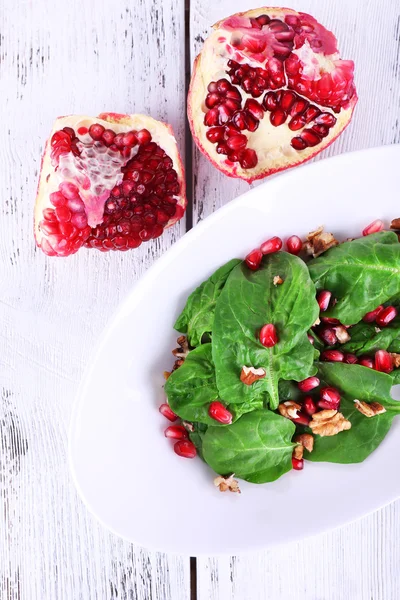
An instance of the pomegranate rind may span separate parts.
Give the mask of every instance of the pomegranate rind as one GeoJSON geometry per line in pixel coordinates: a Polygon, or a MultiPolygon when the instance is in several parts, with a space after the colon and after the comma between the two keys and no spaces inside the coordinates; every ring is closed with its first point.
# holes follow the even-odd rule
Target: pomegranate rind
{"type": "Polygon", "coordinates": [[[99,124],[107,128],[112,128],[117,134],[133,130],[147,129],[151,134],[152,140],[160,146],[172,160],[174,169],[177,173],[181,191],[177,194],[176,213],[163,228],[165,229],[170,227],[183,217],[187,204],[184,168],[172,127],[168,124],[158,121],[150,116],[138,114],[128,115],[109,112],[102,113],[97,117],[91,117],[83,115],[70,115],[57,118],[45,146],[41,163],[41,167],[34,212],[34,234],[37,246],[41,248],[46,236],[40,229],[40,223],[43,218],[43,211],[47,208],[54,208],[50,200],[50,194],[58,190],[60,180],[51,161],[51,140],[54,133],[61,130],[65,127],[72,127],[76,132],[79,127],[84,126],[88,128],[93,124],[99,124]]]}
{"type": "MultiPolygon", "coordinates": [[[[328,56],[319,55],[319,59],[323,58],[332,69],[335,61],[340,60],[335,36],[310,16],[290,9],[261,7],[236,14],[217,22],[213,27],[214,30],[206,40],[202,50],[195,60],[188,95],[188,121],[195,142],[200,150],[216,168],[228,176],[242,179],[250,183],[291,167],[299,165],[311,159],[332,144],[350,123],[357,100],[356,91],[341,111],[333,113],[336,119],[335,125],[331,128],[328,136],[322,139],[318,145],[298,151],[291,147],[290,141],[297,133],[286,128],[270,126],[269,113],[266,112],[256,132],[239,131],[249,137],[248,148],[255,150],[258,157],[258,164],[252,168],[242,168],[238,162],[231,162],[225,155],[216,153],[216,145],[208,140],[206,136],[207,128],[204,124],[204,119],[207,109],[204,103],[208,92],[207,87],[210,82],[223,78],[229,80],[227,72],[227,60],[233,57],[223,52],[224,36],[228,33],[224,28],[226,22],[236,18],[255,18],[266,13],[271,19],[284,20],[289,15],[306,17],[323,35],[329,52],[336,51],[328,56]]],[[[332,110],[303,95],[307,99],[323,112],[332,110]]],[[[252,96],[238,88],[242,96],[243,103],[252,96]]],[[[255,62],[252,66],[265,66],[255,62]]],[[[289,89],[284,85],[281,90],[289,89]]],[[[261,103],[262,97],[256,99],[261,103]]],[[[352,66],[352,61],[347,61],[352,66]]]]}

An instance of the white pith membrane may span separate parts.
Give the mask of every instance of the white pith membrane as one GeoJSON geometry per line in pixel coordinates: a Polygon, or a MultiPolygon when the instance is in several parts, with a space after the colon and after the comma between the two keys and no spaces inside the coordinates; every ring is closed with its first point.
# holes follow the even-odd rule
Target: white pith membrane
{"type": "MultiPolygon", "coordinates": [[[[248,48],[239,49],[231,44],[247,35],[250,30],[231,26],[237,18],[237,23],[264,15],[284,22],[287,15],[302,15],[289,9],[260,8],[233,16],[216,24],[213,32],[206,40],[202,51],[197,58],[194,66],[189,93],[189,105],[188,112],[190,125],[196,142],[200,148],[217,167],[228,175],[245,179],[250,182],[307,160],[328,146],[343,130],[350,121],[357,99],[356,93],[338,113],[331,108],[324,106],[287,85],[287,74],[284,61],[286,84],[278,87],[266,88],[259,97],[255,97],[250,93],[246,93],[240,84],[233,83],[229,74],[229,60],[255,68],[267,69],[268,61],[268,46],[262,55],[249,52],[248,48]],[[283,125],[275,126],[270,123],[270,112],[266,111],[255,132],[250,132],[245,129],[239,132],[248,138],[247,147],[257,152],[258,162],[254,168],[242,168],[239,162],[231,162],[226,155],[216,153],[217,144],[208,140],[206,134],[209,129],[204,123],[204,118],[209,109],[205,104],[210,82],[216,82],[224,78],[239,91],[242,97],[241,110],[247,99],[255,99],[261,106],[265,94],[269,91],[289,90],[304,99],[324,113],[331,113],[336,119],[336,123],[329,129],[329,133],[318,145],[297,150],[291,146],[291,140],[313,125],[313,121],[300,130],[293,131],[288,128],[289,116],[283,125]]],[[[340,78],[340,65],[352,68],[352,61],[341,61],[337,51],[328,55],[313,51],[307,39],[302,46],[291,50],[301,61],[303,77],[308,77],[318,81],[326,73],[336,72],[340,78]]],[[[336,39],[320,25],[316,24],[316,31],[327,38],[327,45],[331,50],[336,39]]],[[[255,34],[262,36],[262,31],[255,34]]],[[[324,50],[323,42],[320,49],[324,50]]]]}
{"type": "MultiPolygon", "coordinates": [[[[182,163],[179,154],[176,141],[170,126],[144,115],[120,115],[113,113],[104,113],[96,118],[80,115],[71,115],[57,119],[47,142],[43,158],[35,208],[35,236],[38,247],[42,246],[43,240],[51,241],[50,236],[42,231],[43,213],[44,209],[56,209],[50,198],[51,193],[57,192],[65,185],[72,184],[78,188],[80,198],[83,203],[82,212],[86,215],[87,227],[94,228],[102,223],[105,205],[112,189],[123,182],[124,173],[120,170],[141,150],[139,144],[132,147],[130,151],[123,156],[119,150],[113,150],[101,142],[93,140],[89,133],[78,133],[79,128],[89,129],[92,124],[102,125],[106,130],[110,129],[116,134],[147,129],[151,135],[151,141],[160,146],[172,161],[172,168],[176,171],[180,185],[179,193],[170,194],[176,199],[177,212],[163,227],[168,227],[175,223],[183,214],[186,205],[185,186],[182,163]],[[72,151],[60,154],[57,166],[52,159],[52,147],[51,142],[53,135],[67,127],[72,128],[78,138],[77,145],[80,155],[75,155],[72,151]]],[[[62,247],[56,249],[52,243],[57,255],[67,255],[77,251],[63,253],[62,247]]],[[[46,241],[43,245],[44,252],[48,246],[46,241]]]]}

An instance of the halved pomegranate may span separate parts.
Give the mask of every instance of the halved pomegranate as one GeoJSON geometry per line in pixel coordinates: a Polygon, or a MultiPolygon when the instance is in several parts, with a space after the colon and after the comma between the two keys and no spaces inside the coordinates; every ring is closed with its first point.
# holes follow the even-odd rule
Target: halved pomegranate
{"type": "Polygon", "coordinates": [[[236,14],[217,23],[195,62],[188,97],[188,117],[193,136],[200,149],[216,167],[229,176],[242,178],[250,182],[308,160],[332,143],[350,122],[357,99],[353,78],[354,65],[352,61],[339,59],[336,37],[309,15],[284,8],[260,8],[236,14]]]}
{"type": "Polygon", "coordinates": [[[97,118],[75,115],[58,118],[45,148],[35,208],[35,235],[37,244],[49,256],[67,256],[76,252],[83,246],[103,251],[135,249],[143,242],[160,236],[165,228],[171,226],[183,216],[186,204],[184,171],[174,135],[170,126],[143,115],[121,115],[113,113],[103,113],[97,118]]]}

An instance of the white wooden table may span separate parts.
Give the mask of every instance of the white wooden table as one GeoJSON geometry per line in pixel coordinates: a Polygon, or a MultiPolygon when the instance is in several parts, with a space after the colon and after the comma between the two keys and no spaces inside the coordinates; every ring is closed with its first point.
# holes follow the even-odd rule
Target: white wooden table
{"type": "MultiPolygon", "coordinates": [[[[67,260],[49,259],[35,249],[32,232],[33,205],[43,143],[56,116],[77,112],[95,115],[106,109],[118,112],[145,112],[172,123],[189,166],[192,150],[191,139],[185,136],[185,72],[214,21],[228,14],[263,3],[246,0],[191,0],[147,0],[4,0],[0,6],[0,368],[0,600],[78,600],[82,599],[183,600],[399,600],[400,594],[400,501],[339,530],[298,543],[247,556],[197,559],[190,570],[190,559],[149,552],[125,542],[109,533],[87,512],[71,484],[66,457],[68,423],[75,393],[87,360],[107,319],[135,280],[186,230],[184,221],[156,241],[130,253],[103,254],[84,250],[67,260]],[[184,39],[190,22],[190,40],[184,39]]],[[[355,59],[359,102],[353,124],[323,156],[400,141],[400,0],[292,0],[291,7],[309,12],[337,34],[343,57],[355,59]]],[[[194,200],[187,219],[194,224],[247,188],[245,184],[224,177],[194,150],[189,194],[194,200]]],[[[293,498],[295,515],[301,519],[301,509],[293,498]]],[[[362,211],[362,198],[354,198],[362,211]]]]}

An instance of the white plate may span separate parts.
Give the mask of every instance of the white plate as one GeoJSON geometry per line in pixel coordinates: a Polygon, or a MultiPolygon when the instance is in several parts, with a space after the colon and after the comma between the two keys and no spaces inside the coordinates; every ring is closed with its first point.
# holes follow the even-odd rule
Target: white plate
{"type": "Polygon", "coordinates": [[[400,216],[400,145],[344,155],[296,169],[271,179],[240,197],[212,215],[183,237],[149,270],[120,307],[107,329],[81,386],[72,421],[70,440],[70,462],[75,483],[87,506],[109,529],[132,542],[154,549],[191,555],[229,553],[258,549],[310,535],[338,526],[378,508],[400,496],[400,479],[398,475],[398,446],[400,423],[398,419],[379,449],[361,465],[306,464],[303,472],[291,472],[272,484],[258,485],[241,482],[242,495],[219,493],[213,486],[214,473],[200,459],[188,460],[175,456],[170,442],[162,435],[167,422],[156,410],[163,401],[163,374],[173,363],[172,351],[177,335],[171,328],[189,293],[218,267],[233,257],[241,257],[272,235],[286,236],[295,233],[303,236],[322,223],[341,239],[359,235],[361,229],[377,217],[386,220],[400,216]]]}

